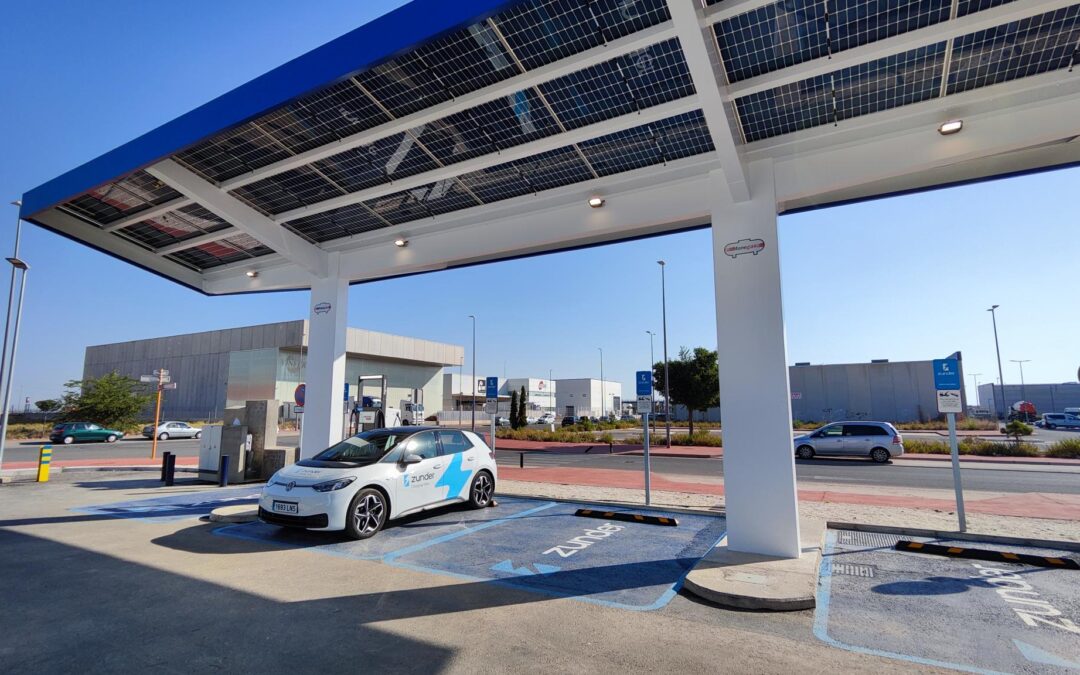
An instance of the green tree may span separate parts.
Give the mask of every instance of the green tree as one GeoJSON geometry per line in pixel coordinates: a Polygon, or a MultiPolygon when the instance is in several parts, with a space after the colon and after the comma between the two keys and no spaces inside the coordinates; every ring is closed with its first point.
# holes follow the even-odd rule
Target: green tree
{"type": "Polygon", "coordinates": [[[519,409],[518,395],[517,391],[513,391],[511,396],[510,411],[509,416],[511,427],[515,429],[518,428],[518,407],[519,409]]]}
{"type": "Polygon", "coordinates": [[[58,399],[45,399],[34,402],[34,406],[42,413],[50,413],[57,412],[61,407],[62,401],[58,399]]]}
{"type": "Polygon", "coordinates": [[[149,405],[153,398],[138,380],[121,375],[115,371],[96,379],[74,380],[65,384],[62,407],[65,418],[87,420],[106,426],[123,428],[132,425],[137,421],[139,413],[149,405]]]}
{"type": "MultiPolygon", "coordinates": [[[[690,435],[693,436],[693,412],[704,411],[719,404],[719,388],[717,352],[701,347],[696,348],[692,351],[682,346],[677,359],[671,360],[669,364],[671,401],[669,406],[677,404],[685,406],[688,410],[690,435]]],[[[664,371],[664,363],[654,364],[653,373],[657,389],[662,392],[665,386],[664,371]]]]}
{"type": "Polygon", "coordinates": [[[526,388],[523,384],[520,390],[518,412],[518,420],[517,427],[523,427],[527,426],[527,405],[526,405],[528,397],[526,388]]]}

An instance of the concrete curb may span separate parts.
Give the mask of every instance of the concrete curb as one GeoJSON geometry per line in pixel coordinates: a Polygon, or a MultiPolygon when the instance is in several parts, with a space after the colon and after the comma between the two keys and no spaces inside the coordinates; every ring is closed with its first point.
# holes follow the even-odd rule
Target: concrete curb
{"type": "MultiPolygon", "coordinates": [[[[151,472],[160,474],[161,470],[159,466],[136,465],[132,466],[111,466],[104,466],[51,467],[50,475],[70,473],[115,472],[151,472]]],[[[19,479],[36,477],[37,469],[15,469],[4,472],[0,477],[0,484],[12,483],[19,479]]],[[[198,473],[198,467],[178,467],[174,470],[178,473],[198,473]]]]}
{"type": "Polygon", "coordinates": [[[216,508],[210,513],[209,518],[210,522],[225,523],[243,523],[252,522],[258,520],[258,507],[249,505],[234,505],[216,508]]]}
{"type": "Polygon", "coordinates": [[[1080,552],[1080,542],[1058,541],[996,535],[957,532],[859,523],[851,523],[839,521],[828,521],[826,526],[830,529],[837,529],[870,532],[952,540],[967,541],[1051,549],[1075,551],[1080,552]]]}

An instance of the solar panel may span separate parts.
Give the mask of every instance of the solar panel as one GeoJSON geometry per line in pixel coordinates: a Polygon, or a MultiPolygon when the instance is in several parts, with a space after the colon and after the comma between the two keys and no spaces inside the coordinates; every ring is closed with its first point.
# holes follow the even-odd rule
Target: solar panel
{"type": "Polygon", "coordinates": [[[153,249],[156,249],[206,233],[227,229],[230,225],[199,205],[190,205],[179,210],[168,212],[160,216],[139,222],[120,230],[123,235],[153,249]]]}
{"type": "Polygon", "coordinates": [[[828,51],[826,24],[827,5],[821,0],[782,0],[724,20],[713,25],[729,82],[735,82],[826,55],[828,51]]]}
{"type": "Polygon", "coordinates": [[[934,98],[940,93],[945,42],[935,44],[739,98],[736,103],[746,141],[750,142],[934,98]]]}
{"type": "Polygon", "coordinates": [[[571,129],[619,116],[693,94],[694,87],[677,39],[672,39],[543,84],[539,87],[564,125],[571,129]]]}
{"type": "Polygon", "coordinates": [[[296,219],[284,224],[287,228],[306,238],[319,243],[386,227],[388,223],[373,214],[369,208],[362,204],[354,204],[333,210],[296,219]]]}
{"type": "Polygon", "coordinates": [[[614,133],[582,143],[580,149],[599,176],[606,176],[675,160],[712,151],[714,147],[701,111],[693,111],[653,123],[614,133]]]}
{"type": "Polygon", "coordinates": [[[828,18],[831,54],[864,44],[934,24],[949,19],[951,8],[951,0],[879,0],[873,3],[862,0],[829,0],[830,11],[828,18]]]}
{"type": "Polygon", "coordinates": [[[1073,6],[960,37],[955,40],[948,81],[948,94],[955,93],[1067,67],[1076,59],[1080,61],[1077,51],[1080,40],[1080,5],[1073,6]]]}
{"type": "Polygon", "coordinates": [[[233,130],[215,136],[176,155],[177,159],[198,174],[211,181],[220,182],[249,172],[290,156],[290,152],[281,146],[269,135],[261,132],[249,123],[233,130]]]}
{"type": "Polygon", "coordinates": [[[1014,0],[959,0],[957,14],[959,16],[965,16],[969,14],[1012,2],[1014,0]]]}
{"type": "Polygon", "coordinates": [[[335,196],[342,194],[341,190],[307,166],[302,166],[238,188],[231,193],[242,198],[250,204],[267,213],[274,214],[297,208],[335,196]]]}
{"type": "Polygon", "coordinates": [[[352,149],[315,162],[316,167],[347,192],[352,192],[435,169],[437,165],[417,144],[413,135],[401,133],[376,142],[370,145],[352,149]]]}
{"type": "Polygon", "coordinates": [[[426,218],[478,205],[477,201],[463,189],[456,179],[451,178],[434,183],[403,191],[368,201],[366,205],[377,214],[394,225],[426,218]]]}
{"type": "Polygon", "coordinates": [[[123,179],[101,186],[66,203],[65,206],[73,212],[94,222],[104,225],[155,206],[182,197],[179,193],[144,171],[138,170],[123,179]]]}
{"type": "Polygon", "coordinates": [[[210,243],[203,244],[167,255],[166,258],[198,270],[204,270],[209,269],[240,260],[255,258],[273,253],[273,251],[249,236],[243,234],[232,238],[210,243]]]}
{"type": "Polygon", "coordinates": [[[525,90],[469,109],[421,127],[420,140],[443,164],[451,164],[478,156],[495,152],[554,134],[561,130],[534,90],[525,90]]]}
{"type": "Polygon", "coordinates": [[[352,80],[348,79],[314,94],[300,99],[259,118],[253,123],[293,153],[299,153],[374,127],[389,121],[389,117],[352,80]]]}
{"type": "Polygon", "coordinates": [[[494,22],[527,71],[669,20],[670,16],[664,0],[597,0],[586,2],[579,0],[528,0],[494,17],[494,22]]]}
{"type": "Polygon", "coordinates": [[[460,179],[484,204],[592,179],[592,174],[571,145],[539,154],[534,156],[463,175],[460,179]]]}

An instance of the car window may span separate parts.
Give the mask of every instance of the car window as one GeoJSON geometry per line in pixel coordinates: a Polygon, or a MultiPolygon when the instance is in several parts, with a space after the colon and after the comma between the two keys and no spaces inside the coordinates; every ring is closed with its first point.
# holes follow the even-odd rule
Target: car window
{"type": "Polygon", "coordinates": [[[437,432],[443,453],[445,455],[461,453],[473,447],[472,443],[466,438],[462,432],[453,430],[441,431],[437,432]]]}
{"type": "Polygon", "coordinates": [[[825,437],[838,437],[842,435],[843,431],[843,427],[841,425],[832,426],[826,427],[820,430],[820,434],[825,437]]]}
{"type": "Polygon", "coordinates": [[[87,425],[82,423],[78,423],[74,425],[73,424],[72,430],[77,431],[85,430],[87,427],[87,425]]]}
{"type": "Polygon", "coordinates": [[[371,461],[379,459],[394,448],[401,439],[402,435],[387,432],[382,430],[377,430],[362,433],[346,439],[314,456],[313,459],[323,461],[371,461]]]}
{"type": "Polygon", "coordinates": [[[94,424],[90,424],[85,427],[89,430],[99,430],[102,428],[98,425],[94,424]]]}
{"type": "Polygon", "coordinates": [[[438,456],[438,447],[434,432],[423,432],[411,437],[406,445],[405,452],[418,455],[423,459],[429,459],[438,456]]]}

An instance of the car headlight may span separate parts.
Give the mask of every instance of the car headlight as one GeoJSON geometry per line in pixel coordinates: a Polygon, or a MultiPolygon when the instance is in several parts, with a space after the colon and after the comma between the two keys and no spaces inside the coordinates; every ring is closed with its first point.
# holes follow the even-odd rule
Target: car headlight
{"type": "Polygon", "coordinates": [[[355,481],[355,477],[346,477],[339,479],[320,483],[312,486],[313,489],[318,492],[328,492],[343,489],[355,481]]]}

